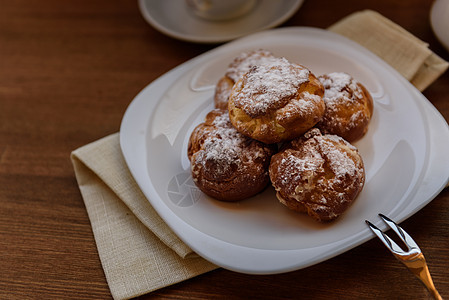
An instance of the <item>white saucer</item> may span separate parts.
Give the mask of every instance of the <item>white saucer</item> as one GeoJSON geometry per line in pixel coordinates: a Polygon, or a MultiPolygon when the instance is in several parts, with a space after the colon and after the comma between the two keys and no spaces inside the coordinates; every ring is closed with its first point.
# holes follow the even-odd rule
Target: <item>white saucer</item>
{"type": "Polygon", "coordinates": [[[284,22],[294,14],[302,4],[304,0],[259,0],[255,7],[247,14],[241,17],[230,20],[213,22],[199,18],[189,11],[185,1],[175,0],[138,0],[139,8],[146,21],[159,31],[174,38],[186,41],[202,43],[219,43],[224,42],[259,31],[277,26],[284,22]]]}

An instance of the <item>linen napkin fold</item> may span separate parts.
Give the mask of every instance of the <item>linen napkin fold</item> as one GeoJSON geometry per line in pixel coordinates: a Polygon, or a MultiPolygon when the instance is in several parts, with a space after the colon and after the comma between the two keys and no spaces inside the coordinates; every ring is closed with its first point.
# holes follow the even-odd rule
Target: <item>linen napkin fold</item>
{"type": "Polygon", "coordinates": [[[366,10],[349,15],[327,29],[344,36],[355,41],[377,55],[389,64],[414,85],[418,90],[422,91],[426,88],[442,74],[447,70],[449,64],[430,50],[427,43],[420,40],[398,25],[374,11],[370,10],[366,10]]]}
{"type": "Polygon", "coordinates": [[[111,293],[114,299],[126,299],[135,297],[206,272],[217,268],[212,264],[199,257],[174,234],[154,210],[137,185],[127,167],[119,145],[119,134],[115,133],[78,149],[72,152],[71,157],[78,183],[91,223],[100,258],[111,293]]]}
{"type": "MultiPolygon", "coordinates": [[[[119,146],[119,132],[72,151],[71,157],[78,183],[91,223],[100,258],[113,299],[127,299],[148,293],[155,290],[190,278],[217,268],[218,267],[198,256],[176,236],[157,214],[140,190],[128,169],[119,146]]],[[[448,63],[443,60],[429,50],[427,45],[394,23],[373,11],[362,11],[350,15],[329,28],[332,31],[345,36],[361,44],[385,60],[422,91],[448,68],[448,63]]]]}

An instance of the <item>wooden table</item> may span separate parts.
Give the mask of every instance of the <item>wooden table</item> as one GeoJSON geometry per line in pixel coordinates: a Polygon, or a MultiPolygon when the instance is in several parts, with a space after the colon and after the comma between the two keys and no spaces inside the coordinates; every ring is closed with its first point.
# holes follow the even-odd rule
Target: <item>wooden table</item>
{"type": "MultiPolygon", "coordinates": [[[[69,156],[72,150],[119,130],[121,120],[127,106],[136,94],[149,83],[174,67],[216,46],[178,41],[163,35],[147,24],[140,15],[136,1],[79,0],[75,1],[0,0],[0,299],[33,299],[67,298],[80,299],[107,299],[111,297],[98,256],[88,217],[75,178],[69,156]]],[[[304,298],[311,299],[343,298],[348,299],[422,299],[428,297],[425,289],[404,267],[391,256],[378,240],[373,240],[328,261],[291,273],[266,276],[251,276],[220,269],[142,297],[146,299],[227,298],[244,299],[304,298]]],[[[358,1],[306,0],[302,7],[284,26],[311,26],[325,28],[352,12],[368,8],[378,11],[429,44],[432,50],[447,60],[449,55],[437,41],[430,27],[429,12],[432,1],[412,0],[393,1],[383,0],[358,1]]],[[[449,298],[449,190],[446,189],[424,208],[402,224],[424,250],[436,285],[444,297],[449,298]]],[[[423,93],[449,121],[449,73],[446,73],[423,93]]]]}

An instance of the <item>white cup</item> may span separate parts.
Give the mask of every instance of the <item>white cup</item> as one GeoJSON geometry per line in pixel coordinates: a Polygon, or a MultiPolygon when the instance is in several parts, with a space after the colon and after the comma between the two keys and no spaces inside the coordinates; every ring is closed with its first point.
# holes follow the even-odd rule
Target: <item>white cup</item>
{"type": "Polygon", "coordinates": [[[204,19],[214,21],[220,21],[227,20],[240,17],[248,13],[256,4],[257,0],[186,0],[187,5],[190,10],[197,16],[204,19]]]}
{"type": "Polygon", "coordinates": [[[433,30],[438,39],[445,47],[449,52],[449,0],[436,0],[433,4],[431,10],[430,16],[431,24],[433,30]]]}

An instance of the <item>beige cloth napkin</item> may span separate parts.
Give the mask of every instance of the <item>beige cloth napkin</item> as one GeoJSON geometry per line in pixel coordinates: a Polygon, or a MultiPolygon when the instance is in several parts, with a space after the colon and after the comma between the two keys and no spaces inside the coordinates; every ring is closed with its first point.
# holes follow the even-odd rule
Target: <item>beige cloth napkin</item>
{"type": "Polygon", "coordinates": [[[357,42],[372,52],[380,57],[394,68],[415,86],[418,90],[422,91],[426,88],[442,74],[447,70],[449,64],[431,51],[428,47],[428,44],[420,40],[404,29],[376,12],[369,10],[353,13],[330,27],[329,30],[344,36],[357,42]]]}
{"type": "MultiPolygon", "coordinates": [[[[142,193],[128,170],[119,146],[119,134],[117,133],[72,151],[71,157],[79,186],[91,223],[100,258],[112,296],[116,299],[126,299],[138,296],[187,279],[217,268],[216,266],[199,257],[174,234],[157,214],[142,193]]],[[[387,19],[372,11],[363,11],[351,15],[334,25],[329,29],[360,43],[384,59],[414,84],[418,89],[423,90],[447,69],[448,64],[429,50],[426,44],[387,19]]]]}
{"type": "Polygon", "coordinates": [[[157,214],[138,187],[127,167],[119,145],[119,134],[116,133],[73,151],[71,156],[76,176],[87,210],[92,227],[100,258],[111,293],[115,299],[126,299],[147,293],[152,291],[212,270],[217,267],[199,257],[173,233],[157,214]]]}

